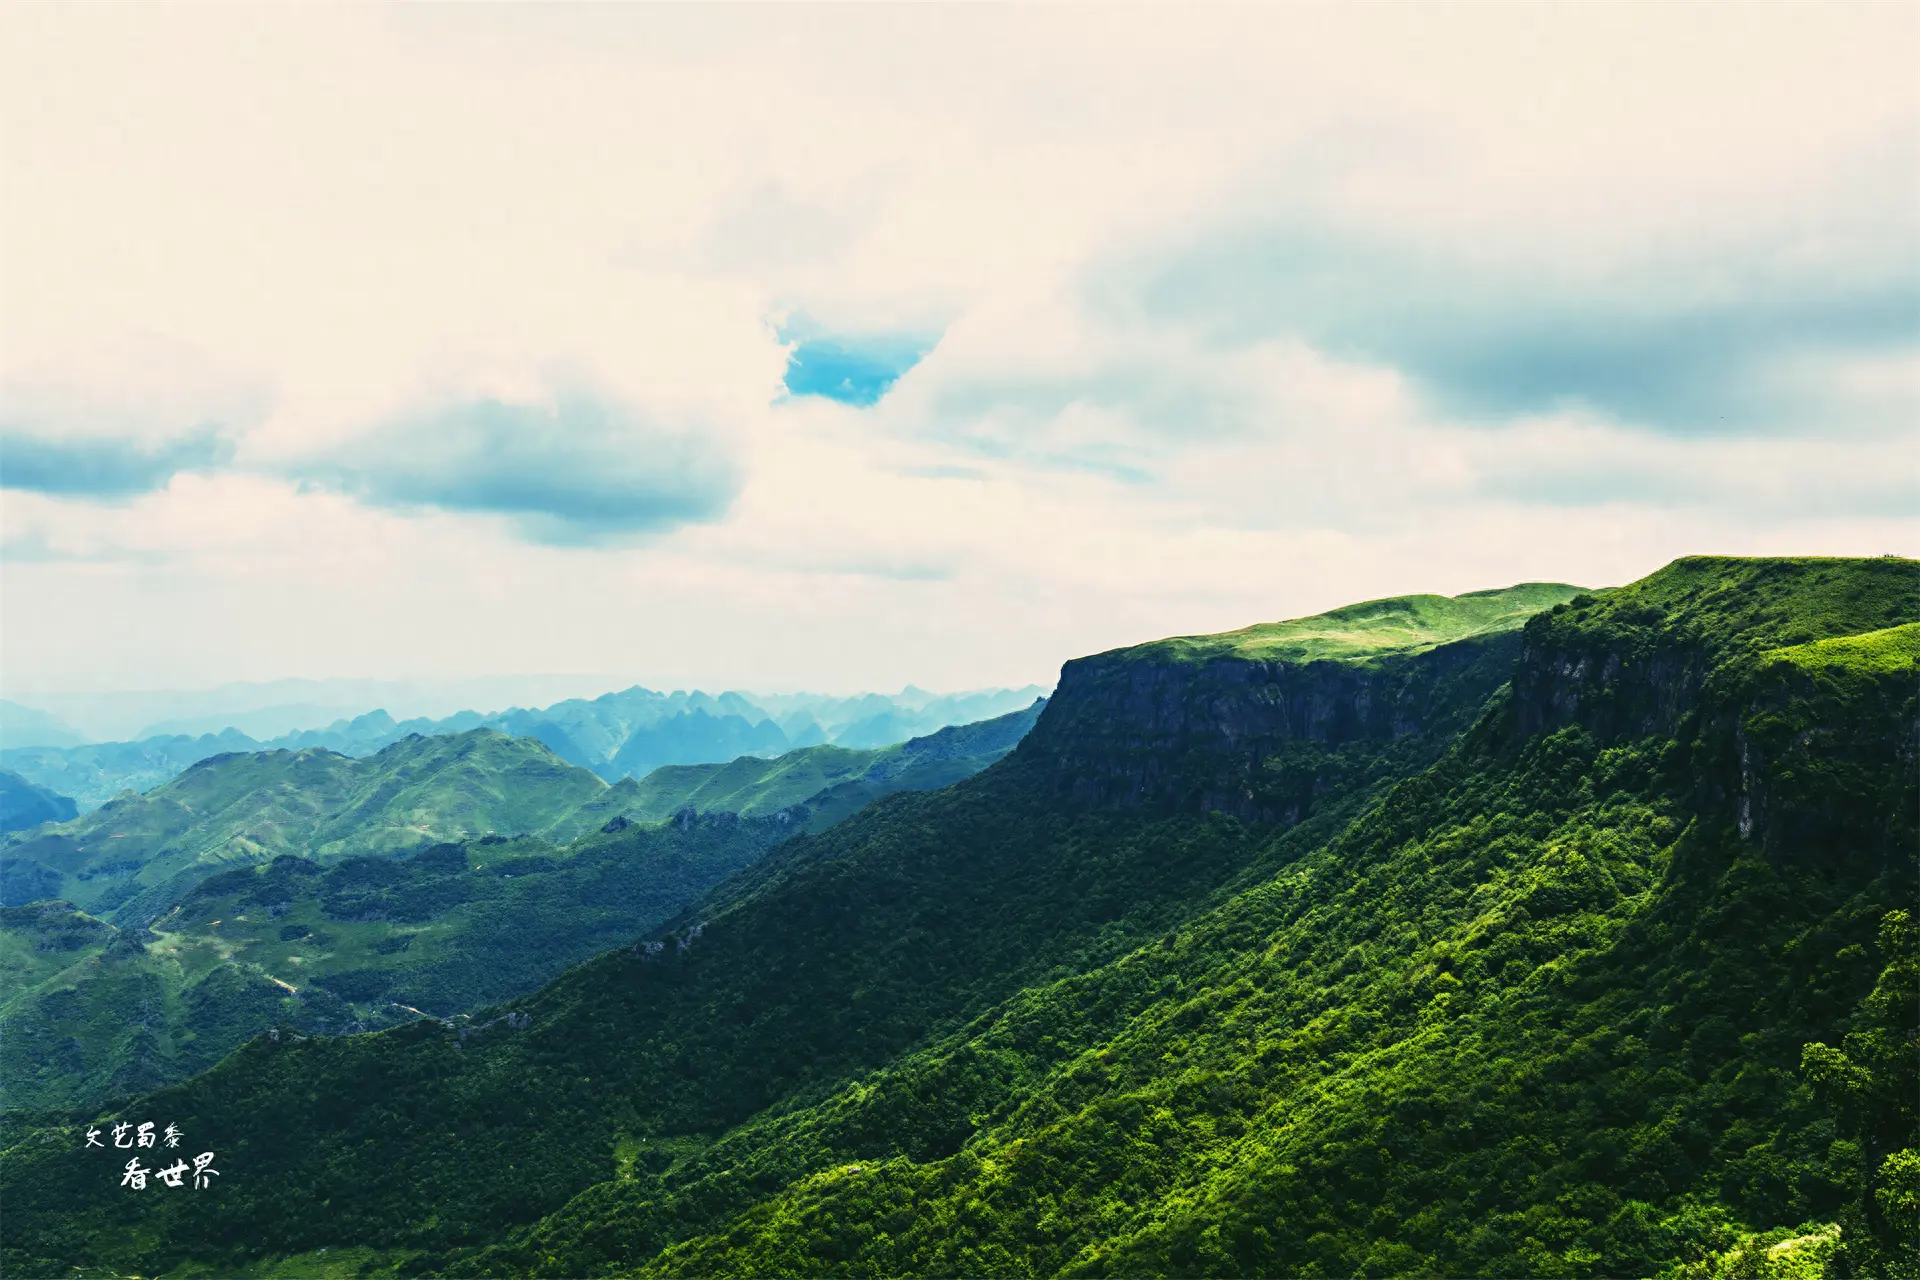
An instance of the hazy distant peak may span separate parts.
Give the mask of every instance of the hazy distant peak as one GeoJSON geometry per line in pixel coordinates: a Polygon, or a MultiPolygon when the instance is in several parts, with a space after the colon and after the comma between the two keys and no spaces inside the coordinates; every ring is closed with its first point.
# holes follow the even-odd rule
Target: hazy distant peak
{"type": "Polygon", "coordinates": [[[0,748],[36,746],[52,746],[61,747],[77,745],[84,740],[78,732],[57,717],[12,701],[0,700],[0,748]]]}

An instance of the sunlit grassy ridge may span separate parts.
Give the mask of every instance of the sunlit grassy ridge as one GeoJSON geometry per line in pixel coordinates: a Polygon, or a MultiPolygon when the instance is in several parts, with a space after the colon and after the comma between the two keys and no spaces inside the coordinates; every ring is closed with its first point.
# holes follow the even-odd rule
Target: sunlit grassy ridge
{"type": "Polygon", "coordinates": [[[1577,596],[1583,589],[1565,584],[1527,583],[1508,588],[1475,592],[1458,596],[1412,595],[1365,602],[1290,621],[1260,624],[1216,635],[1172,638],[1127,650],[1128,654],[1152,660],[1199,661],[1222,657],[1286,662],[1355,661],[1395,654],[1414,653],[1473,636],[1516,629],[1534,614],[1577,596]]]}
{"type": "Polygon", "coordinates": [[[1770,650],[1767,656],[1811,670],[1837,667],[1867,673],[1891,673],[1914,667],[1920,660],[1920,623],[1911,623],[1852,636],[1840,637],[1770,650]]]}
{"type": "Polygon", "coordinates": [[[1661,648],[1711,650],[1715,663],[1726,664],[1775,649],[1839,639],[1885,629],[1904,630],[1920,605],[1920,564],[1893,556],[1859,559],[1823,557],[1738,557],[1698,556],[1684,558],[1638,582],[1568,603],[1569,624],[1575,631],[1616,642],[1629,655],[1661,648]]]}

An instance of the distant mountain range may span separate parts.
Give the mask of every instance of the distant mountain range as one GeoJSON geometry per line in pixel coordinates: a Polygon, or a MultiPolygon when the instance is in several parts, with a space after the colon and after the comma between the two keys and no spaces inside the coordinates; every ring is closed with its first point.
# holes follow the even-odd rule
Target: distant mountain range
{"type": "Polygon", "coordinates": [[[163,1084],[209,1066],[238,1044],[276,1023],[318,1033],[369,1030],[428,1015],[445,1018],[529,991],[574,962],[637,937],[794,834],[824,828],[889,792],[942,788],[1004,757],[1037,721],[1043,701],[1022,710],[878,750],[806,746],[777,759],[675,767],[611,786],[536,742],[485,730],[405,738],[362,760],[320,748],[223,755],[202,762],[148,794],[118,798],[80,819],[19,834],[0,846],[0,1061],[10,1106],[71,1106],[163,1084]]]}
{"type": "Polygon", "coordinates": [[[935,790],[977,773],[1013,749],[1034,726],[1046,702],[1038,698],[1030,707],[985,721],[943,728],[929,735],[880,749],[857,750],[833,745],[803,747],[770,759],[744,756],[724,764],[664,765],[640,779],[625,778],[610,788],[604,802],[641,821],[659,821],[684,811],[704,814],[723,812],[758,818],[784,812],[803,814],[805,826],[817,830],[850,815],[881,795],[904,790],[935,790]]]}
{"type": "Polygon", "coordinates": [[[198,736],[232,727],[263,741],[384,706],[401,719],[446,717],[464,709],[546,705],[572,697],[590,697],[624,683],[616,676],[575,674],[487,677],[448,681],[345,678],[289,678],[260,682],[231,682],[210,688],[76,692],[7,690],[16,708],[41,721],[18,719],[0,703],[0,747],[67,745],[177,735],[198,736]]]}
{"type": "Polygon", "coordinates": [[[81,745],[85,740],[84,736],[56,716],[9,700],[0,699],[0,748],[15,746],[42,746],[63,747],[81,745]]]}
{"type": "MultiPolygon", "coordinates": [[[[644,776],[661,765],[723,763],[744,755],[771,757],[798,747],[828,744],[855,749],[884,747],[952,725],[987,719],[1025,707],[1043,692],[1038,686],[937,696],[910,686],[895,695],[867,694],[850,696],[659,693],[638,686],[592,699],[568,699],[540,709],[513,708],[493,714],[467,710],[439,719],[420,717],[398,722],[383,709],[261,741],[234,727],[202,734],[159,734],[128,742],[4,747],[0,752],[0,767],[16,772],[30,784],[73,799],[83,813],[128,790],[145,792],[200,761],[222,753],[321,747],[350,756],[367,756],[413,734],[432,736],[489,728],[513,737],[536,738],[566,762],[591,770],[607,781],[644,776]]],[[[37,712],[19,706],[6,714],[24,724],[37,712]]]]}

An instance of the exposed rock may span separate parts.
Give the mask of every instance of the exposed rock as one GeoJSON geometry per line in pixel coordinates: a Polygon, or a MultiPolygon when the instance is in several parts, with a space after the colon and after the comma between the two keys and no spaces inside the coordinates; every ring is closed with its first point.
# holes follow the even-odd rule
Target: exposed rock
{"type": "Polygon", "coordinates": [[[1294,822],[1303,817],[1318,781],[1265,767],[1278,752],[1301,745],[1327,752],[1350,746],[1418,739],[1438,744],[1467,725],[1487,699],[1507,678],[1521,642],[1510,632],[1447,644],[1422,653],[1355,662],[1323,661],[1300,663],[1223,657],[1197,662],[1144,658],[1125,650],[1068,662],[1062,672],[1060,686],[1015,754],[1052,772],[1055,789],[1083,803],[1105,807],[1226,812],[1244,820],[1294,822]]]}

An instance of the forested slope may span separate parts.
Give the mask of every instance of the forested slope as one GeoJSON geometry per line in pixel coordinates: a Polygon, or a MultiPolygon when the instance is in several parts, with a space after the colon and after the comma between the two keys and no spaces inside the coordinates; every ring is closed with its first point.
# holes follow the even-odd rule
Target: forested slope
{"type": "Polygon", "coordinates": [[[943,728],[934,733],[883,748],[858,750],[828,744],[801,748],[770,758],[744,756],[725,764],[664,765],[640,780],[624,780],[611,788],[623,811],[639,821],[659,821],[683,810],[764,816],[785,810],[814,830],[830,825],[881,796],[898,791],[939,789],[978,772],[1010,752],[1034,725],[1046,700],[1038,698],[1032,706],[985,721],[943,728]]]}
{"type": "Polygon", "coordinates": [[[71,822],[16,833],[0,849],[0,882],[11,905],[57,896],[122,922],[142,922],[162,914],[205,876],[291,854],[322,861],[411,850],[436,841],[531,833],[569,840],[603,822],[590,804],[608,789],[592,772],[569,765],[539,743],[482,729],[446,737],[409,737],[363,760],[320,749],[225,754],[202,761],[145,795],[127,794],[71,822]]]}
{"type": "Polygon", "coordinates": [[[1631,587],[1572,600],[1512,631],[1391,655],[1311,661],[1139,651],[1070,665],[1037,730],[1002,764],[946,792],[896,797],[762,861],[660,940],[581,965],[478,1036],[421,1024],[374,1036],[252,1042],[212,1071],[128,1110],[180,1118],[228,1163],[218,1195],[130,1195],[80,1149],[79,1116],[23,1128],[1,1158],[12,1274],[56,1274],[75,1264],[157,1268],[190,1260],[226,1273],[326,1245],[373,1247],[373,1263],[447,1274],[1405,1274],[1705,1276],[1733,1250],[1748,1270],[1823,1257],[1843,1274],[1901,1274],[1920,1170],[1912,1115],[1916,681],[1909,624],[1920,620],[1920,564],[1886,561],[1683,561],[1631,587]]]}
{"type": "Polygon", "coordinates": [[[202,880],[151,925],[112,926],[57,900],[0,909],[0,1072],[8,1108],[78,1106],[139,1093],[204,1070],[270,1026],[335,1035],[387,1027],[426,1015],[445,1019],[534,989],[580,959],[633,940],[792,834],[790,823],[721,813],[652,825],[623,823],[560,847],[530,836],[437,844],[406,858],[352,857],[326,866],[286,854],[263,866],[243,866],[202,880]]]}
{"type": "Polygon", "coordinates": [[[1516,683],[1455,750],[1330,842],[1146,951],[1025,993],[977,1024],[803,1110],[760,1118],[662,1177],[605,1183],[523,1239],[460,1265],[560,1275],[612,1267],[673,1274],[1639,1275],[1712,1269],[1716,1254],[1745,1253],[1747,1275],[1797,1250],[1826,1255],[1841,1275],[1904,1274],[1914,1266],[1914,989],[1915,629],[1880,627],[1920,607],[1911,563],[1695,563],[1540,620],[1529,629],[1516,683]]]}

